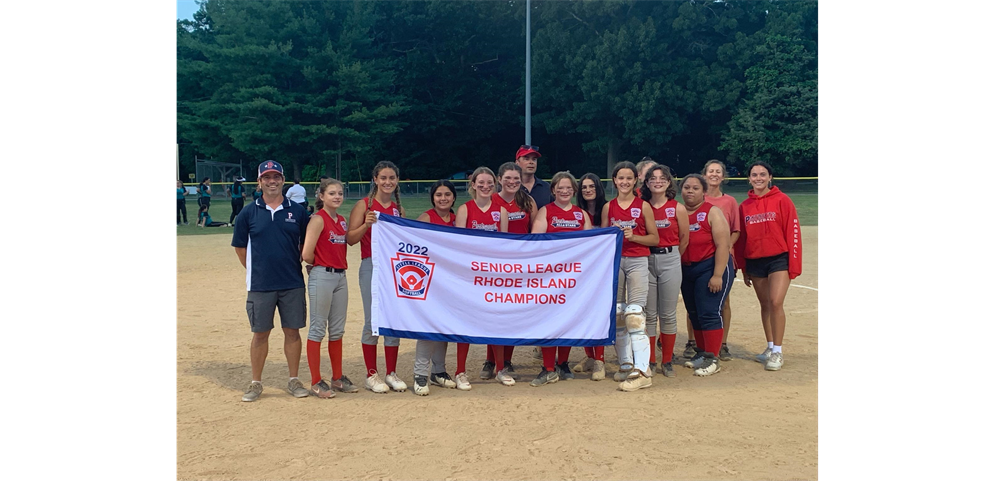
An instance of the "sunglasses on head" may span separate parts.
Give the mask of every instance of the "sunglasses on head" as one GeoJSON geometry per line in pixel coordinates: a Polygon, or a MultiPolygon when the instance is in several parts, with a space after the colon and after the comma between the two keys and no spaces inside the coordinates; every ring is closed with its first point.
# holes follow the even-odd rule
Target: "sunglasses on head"
{"type": "Polygon", "coordinates": [[[538,152],[539,151],[539,147],[535,145],[522,145],[521,144],[520,149],[526,149],[533,150],[538,152]]]}

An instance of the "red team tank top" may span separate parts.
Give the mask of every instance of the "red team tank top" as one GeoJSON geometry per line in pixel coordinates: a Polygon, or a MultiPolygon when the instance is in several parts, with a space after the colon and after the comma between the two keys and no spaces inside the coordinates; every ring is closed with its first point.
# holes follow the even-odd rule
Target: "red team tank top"
{"type": "Polygon", "coordinates": [[[704,201],[695,212],[689,214],[689,244],[682,256],[682,263],[687,264],[703,261],[715,255],[715,245],[711,233],[711,228],[707,218],[709,210],[712,208],[712,204],[704,201]]]}
{"type": "Polygon", "coordinates": [[[654,217],[659,236],[659,240],[658,247],[679,246],[679,233],[676,215],[676,211],[677,201],[672,199],[665,203],[659,208],[653,208],[654,217]]]}
{"type": "Polygon", "coordinates": [[[584,211],[579,207],[572,204],[570,209],[564,210],[558,206],[553,202],[545,206],[546,210],[546,217],[547,233],[567,232],[583,230],[584,224],[584,211]]]}
{"type": "MultiPolygon", "coordinates": [[[[378,201],[374,200],[370,209],[370,210],[380,212],[384,214],[400,217],[400,213],[396,203],[392,201],[388,206],[382,206],[378,201]]],[[[369,228],[364,234],[361,240],[361,258],[363,259],[371,257],[371,231],[369,228]]],[[[361,201],[365,205],[369,205],[369,197],[364,197],[361,201]]]]}
{"type": "MultiPolygon", "coordinates": [[[[628,227],[633,228],[633,235],[641,236],[646,235],[645,220],[642,216],[642,211],[641,206],[644,201],[639,198],[635,198],[627,209],[623,209],[615,198],[609,204],[609,225],[615,226],[628,227]]],[[[649,255],[649,247],[627,240],[623,239],[622,257],[640,257],[649,255]]]]}
{"type": "Polygon", "coordinates": [[[501,206],[492,199],[488,210],[482,211],[473,199],[465,203],[467,210],[466,228],[496,232],[499,232],[500,216],[500,212],[501,206]]]}
{"type": "Polygon", "coordinates": [[[507,210],[509,219],[508,226],[508,233],[525,234],[529,233],[531,223],[530,212],[521,210],[513,198],[511,202],[506,202],[497,192],[492,195],[492,205],[496,203],[499,207],[503,207],[507,210]]]}
{"type": "Polygon", "coordinates": [[[324,224],[314,251],[314,265],[342,269],[347,269],[346,252],[347,248],[346,235],[348,227],[344,217],[339,215],[334,219],[323,209],[319,209],[318,214],[322,219],[324,224]]]}
{"type": "Polygon", "coordinates": [[[438,225],[442,225],[455,226],[455,214],[450,212],[450,219],[447,223],[433,208],[425,212],[429,218],[429,223],[438,225]]]}

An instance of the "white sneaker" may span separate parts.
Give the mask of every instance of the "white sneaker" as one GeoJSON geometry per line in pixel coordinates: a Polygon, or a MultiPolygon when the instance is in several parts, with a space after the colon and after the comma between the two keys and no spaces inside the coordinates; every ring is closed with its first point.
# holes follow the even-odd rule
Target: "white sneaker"
{"type": "Polygon", "coordinates": [[[494,378],[502,384],[506,386],[512,386],[515,384],[515,380],[507,373],[505,369],[501,369],[494,378]]]}
{"type": "Polygon", "coordinates": [[[760,354],[759,354],[755,357],[756,361],[760,363],[765,364],[772,353],[772,348],[768,347],[760,354]]]}
{"type": "Polygon", "coordinates": [[[457,374],[455,380],[457,389],[465,391],[471,390],[472,387],[465,372],[460,372],[462,373],[457,374]]]}
{"type": "Polygon", "coordinates": [[[428,381],[426,377],[416,375],[414,379],[413,391],[417,395],[422,396],[426,396],[430,393],[430,389],[428,385],[428,381]]]}
{"type": "Polygon", "coordinates": [[[603,361],[594,360],[595,367],[592,372],[591,379],[593,381],[599,381],[605,379],[605,365],[603,361]]]}
{"type": "Polygon", "coordinates": [[[694,370],[693,374],[696,376],[709,376],[718,372],[721,370],[718,359],[712,358],[706,358],[702,365],[694,370]]]}
{"type": "Polygon", "coordinates": [[[652,381],[650,378],[643,375],[636,369],[636,377],[628,379],[620,383],[619,389],[627,392],[636,391],[640,389],[647,388],[652,386],[652,381]]]}
{"type": "Polygon", "coordinates": [[[389,391],[388,387],[383,381],[380,377],[379,373],[375,373],[367,377],[365,383],[365,388],[375,393],[385,393],[389,391]]]}
{"type": "Polygon", "coordinates": [[[406,383],[404,381],[400,380],[396,373],[392,372],[386,376],[385,382],[389,386],[391,390],[398,392],[402,392],[406,391],[407,387],[406,383]]]}
{"type": "Polygon", "coordinates": [[[775,371],[780,370],[783,364],[783,354],[779,352],[772,352],[766,362],[765,366],[765,370],[771,371],[775,371]]]}
{"type": "Polygon", "coordinates": [[[595,368],[595,359],[585,357],[582,361],[573,366],[572,371],[578,373],[589,372],[593,372],[595,368]]]}

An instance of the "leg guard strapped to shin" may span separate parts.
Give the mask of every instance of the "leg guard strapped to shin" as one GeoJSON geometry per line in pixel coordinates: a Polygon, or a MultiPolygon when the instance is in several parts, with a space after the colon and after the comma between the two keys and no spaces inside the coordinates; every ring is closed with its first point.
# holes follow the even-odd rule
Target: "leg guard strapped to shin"
{"type": "Polygon", "coordinates": [[[626,329],[629,335],[632,352],[634,368],[644,373],[644,375],[649,375],[649,366],[650,348],[649,339],[645,332],[646,317],[641,306],[637,305],[628,305],[625,311],[625,315],[626,329]]]}

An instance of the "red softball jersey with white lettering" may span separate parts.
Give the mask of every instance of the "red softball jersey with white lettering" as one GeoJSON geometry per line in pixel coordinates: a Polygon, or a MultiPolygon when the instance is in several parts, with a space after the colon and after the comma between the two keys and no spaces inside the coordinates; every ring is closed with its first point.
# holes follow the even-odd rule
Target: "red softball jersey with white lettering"
{"type": "MultiPolygon", "coordinates": [[[[381,205],[378,200],[374,200],[372,206],[369,210],[380,212],[380,213],[400,217],[400,213],[397,204],[392,201],[386,206],[381,205]]],[[[368,229],[364,234],[361,240],[361,259],[363,259],[371,257],[371,229],[368,229]]],[[[361,201],[365,205],[369,205],[369,197],[364,197],[361,201]]]]}
{"type": "Polygon", "coordinates": [[[347,269],[346,253],[347,249],[346,236],[348,226],[344,217],[338,214],[334,220],[324,209],[320,209],[317,214],[323,221],[323,227],[314,251],[314,265],[342,269],[347,269]]]}
{"type": "Polygon", "coordinates": [[[465,203],[467,210],[466,228],[498,232],[500,224],[500,214],[501,206],[494,202],[493,197],[487,210],[481,210],[475,201],[471,200],[465,203]]]}
{"type": "Polygon", "coordinates": [[[429,218],[429,223],[438,225],[442,225],[455,226],[455,214],[451,212],[449,216],[450,220],[447,222],[434,210],[436,209],[431,209],[425,212],[429,218]]]}
{"type": "Polygon", "coordinates": [[[562,209],[553,202],[545,206],[546,212],[546,233],[567,232],[583,230],[585,222],[584,211],[579,207],[571,204],[570,209],[562,209]]]}
{"type": "MultiPolygon", "coordinates": [[[[623,227],[628,227],[633,229],[633,235],[640,236],[646,235],[645,220],[642,215],[642,206],[645,201],[639,198],[634,199],[628,208],[623,209],[619,204],[617,198],[609,202],[609,225],[623,227]]],[[[649,255],[649,247],[624,239],[623,239],[622,257],[640,257],[649,255]]]]}
{"type": "Polygon", "coordinates": [[[525,234],[529,233],[531,226],[531,215],[529,211],[523,211],[513,199],[511,202],[506,202],[497,192],[492,195],[492,203],[496,203],[498,206],[503,207],[507,210],[509,219],[508,226],[508,233],[525,234]]]}
{"type": "Polygon", "coordinates": [[[653,208],[654,217],[660,240],[657,247],[679,246],[679,233],[676,213],[677,201],[672,199],[658,208],[653,208]]]}
{"type": "Polygon", "coordinates": [[[711,226],[708,220],[708,214],[713,205],[707,202],[703,202],[695,211],[689,214],[689,243],[685,251],[681,257],[684,265],[702,261],[714,256],[716,248],[712,235],[712,231],[711,226]]]}
{"type": "Polygon", "coordinates": [[[775,186],[762,196],[757,196],[752,189],[739,208],[740,224],[740,236],[734,248],[738,265],[745,265],[745,259],[755,259],[773,256],[788,252],[788,268],[789,278],[793,279],[802,273],[802,250],[800,226],[796,209],[790,198],[775,186]]]}

